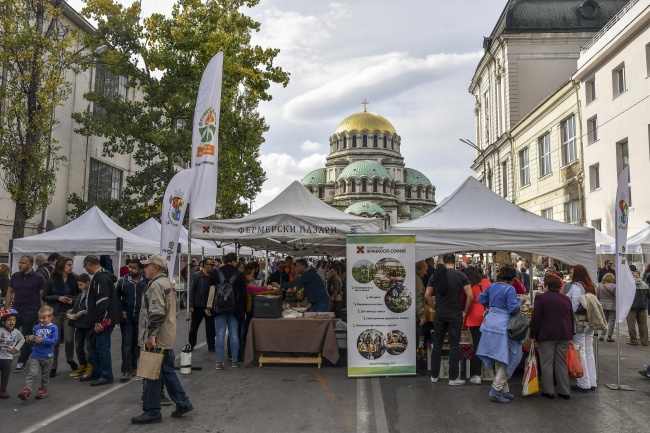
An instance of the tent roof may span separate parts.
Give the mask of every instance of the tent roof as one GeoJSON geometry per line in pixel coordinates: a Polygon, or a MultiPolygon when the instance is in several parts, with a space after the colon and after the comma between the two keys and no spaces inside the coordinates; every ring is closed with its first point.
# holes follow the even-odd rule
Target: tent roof
{"type": "Polygon", "coordinates": [[[504,199],[470,176],[461,186],[431,211],[418,219],[391,226],[388,232],[400,234],[415,234],[418,260],[436,254],[464,251],[482,252],[503,251],[535,253],[559,259],[570,264],[582,264],[595,270],[595,250],[594,229],[577,226],[545,218],[527,211],[504,199]]]}
{"type": "Polygon", "coordinates": [[[650,251],[650,225],[633,235],[628,237],[627,242],[627,250],[629,254],[640,254],[646,251],[650,251]]]}
{"type": "Polygon", "coordinates": [[[296,251],[329,253],[336,249],[339,253],[345,250],[345,235],[353,233],[381,233],[382,222],[374,218],[367,218],[346,214],[330,206],[317,198],[298,182],[294,181],[273,200],[251,214],[238,219],[222,220],[217,221],[200,219],[192,221],[192,234],[199,239],[217,239],[223,241],[232,241],[256,248],[266,248],[279,251],[296,251]]]}
{"type": "Polygon", "coordinates": [[[122,252],[158,254],[160,250],[159,243],[150,241],[128,231],[117,224],[98,208],[94,206],[76,219],[52,231],[24,238],[13,240],[12,253],[26,253],[49,252],[55,251],[63,253],[89,253],[106,254],[118,252],[117,239],[122,238],[122,252]]]}

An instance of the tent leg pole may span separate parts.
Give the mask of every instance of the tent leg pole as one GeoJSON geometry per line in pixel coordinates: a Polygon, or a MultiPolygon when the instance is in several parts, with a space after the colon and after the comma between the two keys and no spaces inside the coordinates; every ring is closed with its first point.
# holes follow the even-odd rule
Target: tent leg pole
{"type": "Polygon", "coordinates": [[[122,251],[119,251],[118,254],[118,261],[117,272],[119,278],[120,269],[121,267],[122,257],[122,251]]]}

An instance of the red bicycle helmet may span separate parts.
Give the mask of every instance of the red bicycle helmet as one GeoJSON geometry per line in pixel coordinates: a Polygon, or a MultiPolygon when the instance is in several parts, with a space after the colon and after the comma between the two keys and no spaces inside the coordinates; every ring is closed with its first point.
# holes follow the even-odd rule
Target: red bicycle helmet
{"type": "Polygon", "coordinates": [[[15,309],[11,308],[7,308],[7,309],[2,310],[0,314],[0,321],[3,322],[10,317],[13,316],[17,318],[18,317],[18,313],[15,309]]]}

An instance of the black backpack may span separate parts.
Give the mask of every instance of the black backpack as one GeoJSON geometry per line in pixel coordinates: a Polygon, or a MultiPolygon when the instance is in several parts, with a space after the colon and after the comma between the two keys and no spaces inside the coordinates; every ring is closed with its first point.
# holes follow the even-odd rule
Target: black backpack
{"type": "Polygon", "coordinates": [[[232,314],[235,310],[235,293],[233,285],[239,275],[238,271],[233,274],[230,279],[226,279],[221,270],[222,269],[217,269],[217,273],[219,277],[220,282],[217,286],[215,292],[214,304],[213,310],[218,314],[232,314]]]}

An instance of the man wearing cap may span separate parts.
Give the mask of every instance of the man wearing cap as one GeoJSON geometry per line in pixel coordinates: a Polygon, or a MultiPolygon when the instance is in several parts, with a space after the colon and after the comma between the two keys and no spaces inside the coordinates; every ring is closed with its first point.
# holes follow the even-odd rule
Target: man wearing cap
{"type": "Polygon", "coordinates": [[[149,282],[143,293],[139,328],[141,345],[145,345],[148,350],[160,352],[164,349],[164,353],[159,378],[155,380],[144,379],[143,406],[143,414],[132,418],[132,424],[161,423],[161,379],[167,389],[170,397],[176,405],[176,409],[170,415],[175,418],[179,418],[191,411],[193,407],[180,382],[174,369],[175,356],[173,350],[176,334],[176,293],[167,275],[167,264],[161,255],[153,255],[147,260],[140,261],[145,267],[146,278],[149,282]]]}
{"type": "Polygon", "coordinates": [[[614,275],[616,274],[614,269],[612,267],[612,261],[608,259],[608,260],[605,261],[605,267],[600,269],[599,273],[598,274],[598,282],[601,283],[604,275],[610,273],[614,275]]]}

